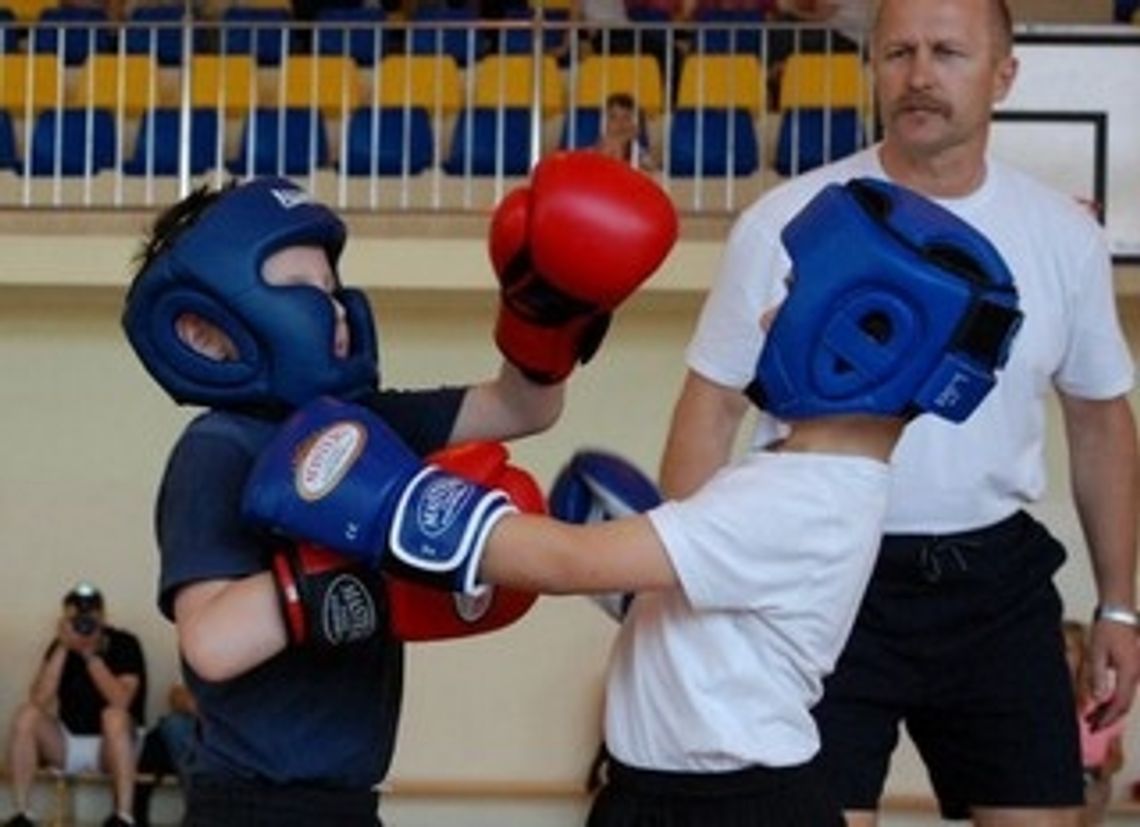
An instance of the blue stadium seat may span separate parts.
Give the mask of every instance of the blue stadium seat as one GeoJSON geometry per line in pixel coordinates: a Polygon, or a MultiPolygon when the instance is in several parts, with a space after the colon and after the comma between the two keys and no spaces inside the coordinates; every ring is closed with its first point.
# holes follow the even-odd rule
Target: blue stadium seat
{"type": "Polygon", "coordinates": [[[116,164],[116,146],[117,136],[114,117],[110,111],[104,109],[66,108],[61,110],[48,109],[40,113],[34,122],[27,167],[31,175],[53,175],[57,173],[64,176],[84,175],[89,171],[93,174],[116,164]],[[57,139],[59,144],[59,155],[56,151],[57,139]]]}
{"type": "Polygon", "coordinates": [[[228,54],[252,54],[260,66],[276,66],[280,64],[290,37],[288,24],[291,19],[289,11],[286,7],[260,7],[228,6],[222,14],[222,50],[228,54]]]}
{"type": "Polygon", "coordinates": [[[22,27],[17,24],[15,13],[7,7],[0,7],[0,55],[16,52],[19,48],[19,43],[24,31],[22,27]]]}
{"type": "Polygon", "coordinates": [[[10,113],[6,110],[0,109],[0,168],[19,170],[19,161],[16,148],[15,131],[10,113]]]}
{"type": "Polygon", "coordinates": [[[855,108],[840,108],[828,110],[815,108],[797,108],[782,112],[778,135],[775,168],[778,173],[784,176],[796,175],[851,154],[864,145],[863,125],[855,108]]]}
{"type": "MultiPolygon", "coordinates": [[[[135,8],[131,11],[125,31],[125,43],[127,54],[154,54],[159,65],[170,66],[181,65],[183,53],[183,33],[180,24],[182,20],[183,10],[181,6],[149,6],[143,5],[135,8]]],[[[201,44],[203,32],[195,31],[195,42],[201,44]]]]}
{"type": "Polygon", "coordinates": [[[742,176],[753,174],[759,168],[759,147],[752,119],[748,111],[739,109],[681,109],[674,112],[671,123],[668,166],[670,174],[677,176],[723,176],[727,175],[742,176]]]}
{"type": "Polygon", "coordinates": [[[580,107],[566,113],[563,123],[559,145],[560,149],[576,149],[592,147],[596,144],[601,133],[602,113],[597,107],[580,107]]]}
{"type": "Polygon", "coordinates": [[[761,39],[764,16],[760,10],[735,10],[701,9],[694,16],[695,21],[707,25],[696,30],[694,49],[695,53],[761,54],[761,39]],[[709,26],[717,22],[732,24],[723,28],[709,26]]]}
{"type": "Polygon", "coordinates": [[[411,54],[443,54],[453,56],[461,68],[465,67],[479,59],[483,53],[481,36],[476,27],[478,20],[473,11],[463,8],[422,8],[415,11],[409,21],[416,25],[411,30],[411,54]],[[432,22],[466,25],[451,25],[437,28],[425,25],[432,22]]]}
{"type": "Polygon", "coordinates": [[[442,165],[445,172],[455,175],[525,175],[530,169],[531,135],[530,110],[517,108],[498,109],[477,107],[460,112],[452,137],[449,154],[442,165]]]}
{"type": "Polygon", "coordinates": [[[258,108],[246,119],[242,129],[241,141],[237,156],[227,164],[227,170],[236,175],[267,175],[274,174],[297,175],[308,174],[313,168],[327,166],[329,162],[329,151],[324,117],[320,111],[309,108],[258,108]]]}
{"type": "Polygon", "coordinates": [[[348,55],[360,66],[372,66],[385,55],[385,34],[383,27],[385,12],[381,7],[330,7],[318,9],[316,16],[317,26],[317,53],[324,55],[348,55]],[[334,25],[338,23],[349,24],[344,26],[334,25]]]}
{"type": "MultiPolygon", "coordinates": [[[[534,28],[506,28],[502,32],[498,51],[505,54],[533,54],[534,38],[534,28]]],[[[543,32],[543,48],[547,51],[554,51],[563,46],[569,34],[568,30],[555,27],[546,27],[543,32]]],[[[513,7],[508,10],[507,21],[516,24],[520,21],[533,22],[534,9],[513,7]]],[[[569,20],[569,12],[561,9],[547,9],[544,13],[544,22],[562,22],[569,20]]]]}
{"type": "Polygon", "coordinates": [[[32,52],[58,54],[60,50],[60,41],[62,32],[62,52],[65,64],[71,66],[82,64],[92,52],[114,52],[115,41],[106,11],[89,7],[60,7],[47,8],[41,13],[38,24],[32,28],[32,52]],[[53,27],[52,23],[65,24],[53,27]]]}
{"type": "MultiPolygon", "coordinates": [[[[140,122],[133,155],[123,163],[123,172],[130,175],[176,175],[179,171],[179,160],[181,113],[178,108],[158,108],[144,114],[140,122]]],[[[217,155],[220,128],[217,109],[191,109],[189,169],[190,173],[196,175],[220,165],[217,155]]]]}
{"type": "Polygon", "coordinates": [[[349,175],[383,175],[418,174],[432,165],[434,152],[433,139],[428,112],[422,108],[384,107],[375,109],[364,107],[354,110],[350,117],[347,133],[346,153],[343,165],[344,172],[349,175]]]}

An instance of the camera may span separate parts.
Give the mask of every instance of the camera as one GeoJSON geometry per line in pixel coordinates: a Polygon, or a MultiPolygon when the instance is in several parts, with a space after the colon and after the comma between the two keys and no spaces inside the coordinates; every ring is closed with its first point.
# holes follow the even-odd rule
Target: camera
{"type": "Polygon", "coordinates": [[[100,629],[101,625],[99,614],[103,608],[103,601],[101,593],[93,586],[87,583],[80,583],[64,596],[64,606],[74,608],[75,613],[70,620],[71,627],[76,634],[86,637],[93,635],[100,629]]]}
{"type": "Polygon", "coordinates": [[[88,612],[75,615],[71,619],[71,625],[74,632],[79,635],[86,637],[92,635],[99,630],[100,624],[98,617],[94,613],[88,612]]]}

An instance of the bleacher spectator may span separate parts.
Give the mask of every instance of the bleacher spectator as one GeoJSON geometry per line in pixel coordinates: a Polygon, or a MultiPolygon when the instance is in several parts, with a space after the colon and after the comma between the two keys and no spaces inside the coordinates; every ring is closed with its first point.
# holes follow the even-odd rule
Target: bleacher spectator
{"type": "Polygon", "coordinates": [[[607,98],[602,132],[595,147],[597,151],[632,164],[646,171],[652,171],[659,168],[659,164],[648,143],[648,138],[643,115],[639,110],[633,97],[627,93],[613,93],[607,98]]]}

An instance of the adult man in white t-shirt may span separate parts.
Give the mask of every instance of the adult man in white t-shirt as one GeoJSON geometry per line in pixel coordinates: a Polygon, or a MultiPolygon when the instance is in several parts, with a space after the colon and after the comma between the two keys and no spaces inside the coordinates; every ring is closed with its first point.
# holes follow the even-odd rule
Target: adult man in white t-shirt
{"type": "MultiPolygon", "coordinates": [[[[1137,435],[1128,396],[1135,372],[1116,317],[1109,256],[1099,228],[1079,206],[986,154],[992,106],[1006,95],[1016,75],[1009,10],[1003,0],[883,0],[871,31],[872,64],[885,134],[882,144],[796,179],[767,194],[741,216],[730,237],[721,270],[688,351],[689,373],[677,403],[662,467],[662,485],[669,496],[686,496],[726,462],[748,403],[742,392],[762,343],[756,312],[781,298],[789,261],[778,237],[784,224],[826,183],[864,176],[892,179],[934,198],[987,234],[1009,264],[1022,297],[1026,321],[1002,382],[969,422],[959,426],[927,419],[909,429],[897,448],[884,547],[852,636],[816,712],[823,736],[822,760],[845,804],[849,825],[873,825],[900,722],[905,722],[925,761],[944,814],[984,825],[1076,825],[1081,797],[1077,736],[1060,635],[1061,602],[1051,577],[1064,558],[1063,548],[1022,509],[1042,495],[1045,483],[1046,394],[1056,390],[1067,436],[1075,504],[1087,543],[1099,597],[1089,657],[1099,699],[1098,724],[1106,726],[1127,712],[1137,683],[1135,592],[1137,435]]],[[[756,433],[759,442],[778,434],[781,424],[766,418],[756,433]]]]}

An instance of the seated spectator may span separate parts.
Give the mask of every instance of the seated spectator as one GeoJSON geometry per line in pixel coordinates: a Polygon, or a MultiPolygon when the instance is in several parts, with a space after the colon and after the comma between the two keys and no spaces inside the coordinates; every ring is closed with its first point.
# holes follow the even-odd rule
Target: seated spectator
{"type": "Polygon", "coordinates": [[[607,97],[604,119],[600,136],[594,148],[602,153],[627,162],[644,170],[651,171],[659,169],[659,164],[649,148],[644,116],[640,113],[632,96],[626,93],[613,93],[607,97]]]}
{"type": "Polygon", "coordinates": [[[195,728],[197,724],[197,709],[194,697],[185,684],[175,683],[168,692],[168,711],[147,731],[139,756],[137,767],[138,774],[147,776],[146,781],[140,780],[135,784],[134,807],[135,827],[150,827],[149,807],[154,788],[168,775],[177,774],[181,783],[185,786],[191,755],[195,728]]]}
{"type": "Polygon", "coordinates": [[[27,700],[19,706],[13,717],[8,742],[7,756],[15,814],[6,822],[7,827],[35,827],[30,810],[30,792],[37,766],[50,766],[68,773],[99,771],[110,773],[113,783],[114,810],[103,823],[104,827],[131,825],[137,730],[143,725],[146,690],[145,664],[139,640],[132,634],[106,623],[103,595],[89,583],[80,583],[65,594],[54,634],[32,682],[27,700]]]}

